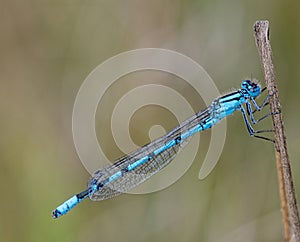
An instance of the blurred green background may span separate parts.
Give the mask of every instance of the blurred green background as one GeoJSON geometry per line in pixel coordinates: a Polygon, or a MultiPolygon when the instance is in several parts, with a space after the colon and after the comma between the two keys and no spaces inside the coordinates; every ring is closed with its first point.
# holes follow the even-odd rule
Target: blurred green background
{"type": "MultiPolygon", "coordinates": [[[[251,138],[247,134],[240,113],[228,118],[226,144],[218,164],[210,176],[203,181],[198,180],[198,173],[209,143],[209,132],[204,133],[196,160],[186,174],[177,182],[165,190],[145,195],[124,195],[102,202],[85,201],[67,215],[57,220],[52,219],[51,211],[64,200],[85,188],[89,175],[82,165],[77,155],[72,138],[72,110],[76,94],[84,79],[98,64],[119,53],[136,48],[153,47],[171,49],[187,55],[202,65],[213,79],[222,93],[234,87],[238,88],[242,79],[251,76],[262,79],[259,59],[253,36],[252,27],[256,20],[269,19],[271,27],[271,39],[294,179],[297,193],[300,199],[299,175],[300,139],[298,126],[300,119],[298,112],[300,79],[300,2],[279,0],[257,1],[236,0],[224,1],[159,1],[41,0],[15,1],[2,0],[0,7],[1,45],[0,64],[1,86],[0,91],[1,123],[0,182],[1,191],[0,210],[0,241],[204,241],[283,241],[276,169],[272,144],[251,138]]],[[[116,158],[120,155],[110,137],[98,136],[99,142],[105,146],[108,157],[116,158]]],[[[162,120],[162,115],[151,115],[152,123],[164,123],[167,131],[177,123],[162,120]]],[[[141,134],[132,131],[132,136],[136,137],[138,145],[147,142],[148,130],[141,134]]],[[[195,112],[205,107],[200,98],[185,92],[198,106],[193,105],[195,112]]],[[[108,113],[113,107],[107,106],[97,113],[97,120],[108,113]]],[[[135,122],[136,130],[144,130],[143,122],[135,122]]]]}

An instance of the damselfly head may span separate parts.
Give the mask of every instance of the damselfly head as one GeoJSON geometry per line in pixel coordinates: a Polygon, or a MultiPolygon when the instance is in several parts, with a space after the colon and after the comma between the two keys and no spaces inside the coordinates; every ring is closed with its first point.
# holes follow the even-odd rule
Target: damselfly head
{"type": "Polygon", "coordinates": [[[261,91],[261,88],[259,83],[251,80],[244,80],[241,84],[241,88],[249,94],[249,96],[254,98],[260,95],[261,91]]]}

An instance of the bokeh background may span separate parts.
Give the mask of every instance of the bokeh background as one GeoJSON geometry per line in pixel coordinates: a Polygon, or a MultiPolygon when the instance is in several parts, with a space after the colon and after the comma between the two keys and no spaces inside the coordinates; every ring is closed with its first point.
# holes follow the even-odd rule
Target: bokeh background
{"type": "MultiPolygon", "coordinates": [[[[236,114],[228,119],[226,144],[218,164],[209,177],[202,181],[198,180],[198,173],[210,140],[210,131],[203,134],[197,157],[188,172],[177,182],[163,191],[144,195],[124,195],[102,202],[85,201],[69,214],[57,220],[52,219],[51,211],[67,198],[85,188],[89,175],[78,158],[72,138],[72,110],[76,94],[84,79],[98,64],[119,53],[136,48],[153,47],[171,49],[187,55],[202,65],[213,79],[221,92],[240,86],[241,79],[252,76],[262,80],[260,64],[251,28],[256,20],[266,19],[270,21],[273,52],[296,191],[300,199],[299,129],[300,45],[300,4],[297,0],[253,1],[240,0],[218,1],[199,0],[175,1],[126,1],[38,0],[16,1],[0,0],[0,76],[1,80],[0,95],[1,118],[0,123],[0,185],[1,189],[0,212],[0,241],[7,241],[177,241],[282,241],[280,206],[275,162],[272,144],[248,137],[240,114],[236,114]]],[[[145,120],[152,124],[162,124],[167,131],[176,125],[176,119],[165,110],[153,110],[149,113],[146,109],[133,118],[131,132],[133,138],[139,146],[149,141],[149,125],[145,125],[145,120]]],[[[97,138],[109,157],[113,159],[123,155],[116,147],[108,133],[97,138]]],[[[204,102],[181,81],[183,93],[192,104],[196,112],[204,107],[204,102]]],[[[97,124],[101,124],[101,117],[107,118],[113,108],[109,101],[110,95],[97,114],[97,124]]],[[[143,80],[151,82],[155,75],[144,72],[143,80]]],[[[97,132],[107,128],[97,125],[97,132]]],[[[262,127],[271,125],[267,120],[262,127]]]]}

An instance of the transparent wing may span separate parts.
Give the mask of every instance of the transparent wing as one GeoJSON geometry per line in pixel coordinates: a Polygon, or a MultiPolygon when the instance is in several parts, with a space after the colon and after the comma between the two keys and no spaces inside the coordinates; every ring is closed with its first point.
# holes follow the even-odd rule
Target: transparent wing
{"type": "MultiPolygon", "coordinates": [[[[91,194],[90,197],[93,200],[104,200],[125,192],[137,186],[168,165],[176,156],[187,143],[188,145],[190,138],[184,140],[180,143],[172,146],[150,160],[132,170],[122,173],[122,176],[115,180],[106,184],[99,190],[91,194]]],[[[91,178],[89,182],[89,187],[95,184],[104,183],[107,179],[121,170],[125,170],[129,165],[142,158],[150,154],[155,150],[178,137],[183,133],[187,132],[194,127],[209,117],[209,109],[207,109],[194,115],[182,123],[174,129],[165,135],[129,154],[119,159],[113,164],[101,170],[97,170],[91,178]]]]}

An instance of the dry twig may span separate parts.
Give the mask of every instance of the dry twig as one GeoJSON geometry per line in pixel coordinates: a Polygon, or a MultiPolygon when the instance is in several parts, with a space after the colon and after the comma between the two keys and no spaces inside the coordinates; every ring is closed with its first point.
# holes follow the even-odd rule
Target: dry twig
{"type": "Polygon", "coordinates": [[[273,124],[275,132],[275,150],[279,183],[282,217],[283,217],[284,235],[285,242],[300,242],[300,225],[296,199],[289,160],[287,151],[286,138],[284,132],[284,127],[282,119],[281,107],[279,101],[277,86],[275,79],[274,68],[272,60],[272,52],[269,37],[269,21],[257,21],[254,26],[254,34],[260,57],[268,92],[270,96],[269,102],[271,111],[275,115],[272,115],[273,124]]]}

